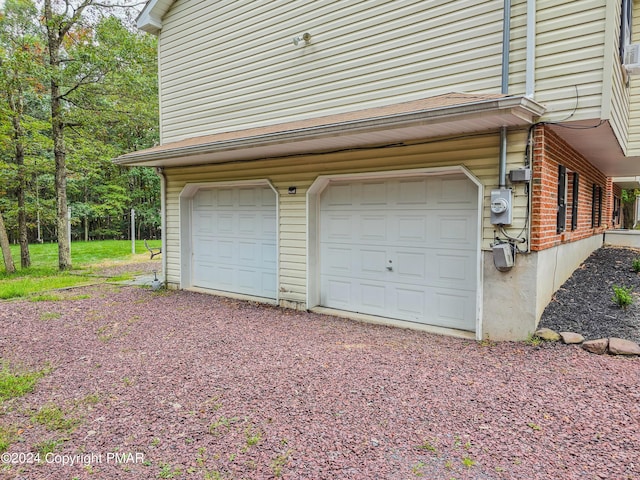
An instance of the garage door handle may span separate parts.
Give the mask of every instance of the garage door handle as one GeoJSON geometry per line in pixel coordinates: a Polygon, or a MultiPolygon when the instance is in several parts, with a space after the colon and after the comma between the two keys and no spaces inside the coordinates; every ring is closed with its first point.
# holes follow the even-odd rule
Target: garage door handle
{"type": "Polygon", "coordinates": [[[385,268],[389,271],[392,271],[393,269],[392,264],[391,266],[392,261],[390,259],[389,261],[389,265],[385,268]]]}

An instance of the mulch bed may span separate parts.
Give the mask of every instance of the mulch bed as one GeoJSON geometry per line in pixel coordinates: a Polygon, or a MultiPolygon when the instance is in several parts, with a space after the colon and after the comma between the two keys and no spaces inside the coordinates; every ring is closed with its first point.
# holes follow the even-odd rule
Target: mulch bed
{"type": "Polygon", "coordinates": [[[276,308],[190,292],[156,292],[133,286],[102,285],[77,289],[78,295],[65,301],[9,301],[0,303],[0,358],[27,368],[50,368],[32,393],[1,404],[0,427],[15,428],[18,436],[0,465],[0,479],[185,479],[447,479],[470,480],[517,479],[640,479],[640,420],[640,359],[592,355],[573,345],[478,342],[276,308]],[[55,404],[78,424],[65,431],[50,429],[33,419],[36,411],[55,404]],[[20,454],[36,452],[47,441],[57,443],[50,463],[20,463],[20,454]],[[71,466],[60,463],[75,458],[81,462],[71,466]]]}
{"type": "Polygon", "coordinates": [[[569,331],[582,334],[587,340],[612,337],[618,337],[640,343],[640,275],[633,270],[632,265],[633,260],[640,257],[640,251],[634,249],[609,247],[596,250],[573,274],[556,293],[544,312],[539,326],[550,328],[557,331],[569,331]],[[613,301],[613,286],[631,287],[635,302],[626,309],[619,308],[613,301]]]}

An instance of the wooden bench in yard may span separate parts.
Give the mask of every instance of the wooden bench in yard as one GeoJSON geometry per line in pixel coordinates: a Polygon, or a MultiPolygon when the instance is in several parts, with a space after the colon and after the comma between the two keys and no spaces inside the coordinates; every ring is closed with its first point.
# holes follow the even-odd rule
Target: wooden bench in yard
{"type": "Polygon", "coordinates": [[[147,249],[150,253],[150,258],[153,259],[153,257],[162,253],[162,251],[161,247],[150,247],[148,244],[146,239],[144,239],[144,244],[147,249]]]}

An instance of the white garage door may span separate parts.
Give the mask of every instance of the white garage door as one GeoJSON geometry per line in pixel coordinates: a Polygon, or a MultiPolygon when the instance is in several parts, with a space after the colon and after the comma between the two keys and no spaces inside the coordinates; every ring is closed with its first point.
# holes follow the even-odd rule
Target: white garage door
{"type": "Polygon", "coordinates": [[[476,302],[479,237],[478,224],[477,186],[463,174],[433,177],[405,178],[351,182],[330,183],[320,197],[320,272],[321,304],[328,307],[439,326],[474,331],[476,327],[476,302]]]}
{"type": "Polygon", "coordinates": [[[192,203],[192,286],[263,297],[276,298],[276,198],[273,190],[265,186],[201,189],[194,195],[192,203]]]}

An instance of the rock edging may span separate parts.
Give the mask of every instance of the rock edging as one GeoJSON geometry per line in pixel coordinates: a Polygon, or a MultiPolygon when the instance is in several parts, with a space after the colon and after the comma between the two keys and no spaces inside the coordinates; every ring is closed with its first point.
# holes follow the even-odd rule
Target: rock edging
{"type": "Polygon", "coordinates": [[[600,354],[620,355],[635,356],[640,355],[640,345],[628,340],[614,337],[589,340],[586,341],[582,335],[572,332],[557,332],[548,328],[540,328],[534,334],[534,336],[545,341],[561,341],[566,344],[579,344],[585,350],[591,353],[600,354]]]}

